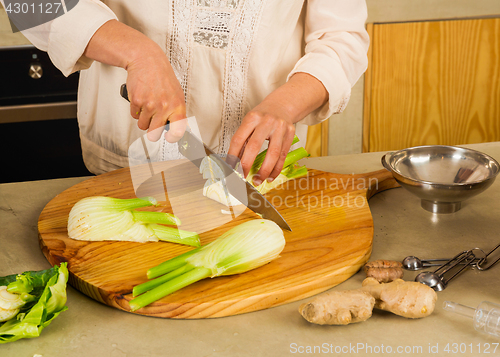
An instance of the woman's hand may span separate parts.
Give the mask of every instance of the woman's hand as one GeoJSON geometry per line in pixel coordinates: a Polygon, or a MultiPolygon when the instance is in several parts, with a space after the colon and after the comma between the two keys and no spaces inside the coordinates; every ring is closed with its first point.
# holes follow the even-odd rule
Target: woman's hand
{"type": "Polygon", "coordinates": [[[127,82],[127,87],[130,103],[130,111],[133,118],[138,119],[138,128],[148,131],[148,140],[155,141],[160,139],[165,124],[170,121],[170,128],[166,136],[167,140],[171,142],[178,141],[184,133],[185,125],[186,111],[185,99],[183,91],[165,54],[157,44],[146,36],[138,31],[115,20],[110,20],[98,29],[90,41],[84,54],[88,57],[100,62],[124,68],[128,71],[127,82]]]}
{"type": "Polygon", "coordinates": [[[269,140],[268,150],[264,161],[259,171],[253,178],[254,184],[258,185],[266,179],[273,179],[277,177],[281,171],[295,134],[295,127],[291,119],[291,115],[281,106],[265,100],[247,114],[244,118],[240,127],[232,138],[228,155],[239,156],[245,177],[247,176],[251,167],[265,140],[269,140]]]}
{"type": "Polygon", "coordinates": [[[138,120],[138,127],[143,130],[148,130],[148,139],[152,141],[157,141],[160,137],[162,133],[162,129],[156,130],[154,129],[161,128],[167,123],[167,120],[171,122],[169,130],[166,137],[168,141],[173,142],[177,141],[184,134],[184,126],[178,126],[175,122],[186,118],[186,109],[184,93],[165,54],[159,49],[154,48],[144,56],[140,56],[129,63],[126,69],[128,73],[127,82],[127,86],[129,93],[129,99],[131,103],[131,116],[138,120]]]}
{"type": "Polygon", "coordinates": [[[322,83],[314,77],[305,73],[296,73],[283,85],[270,94],[243,118],[242,123],[232,138],[228,154],[240,158],[245,177],[247,176],[251,167],[265,140],[269,140],[268,150],[265,160],[257,174],[252,178],[255,185],[260,185],[265,179],[272,180],[278,176],[283,168],[283,164],[291,146],[295,132],[295,123],[301,120],[313,111],[327,102],[328,98],[328,93],[322,83]]]}

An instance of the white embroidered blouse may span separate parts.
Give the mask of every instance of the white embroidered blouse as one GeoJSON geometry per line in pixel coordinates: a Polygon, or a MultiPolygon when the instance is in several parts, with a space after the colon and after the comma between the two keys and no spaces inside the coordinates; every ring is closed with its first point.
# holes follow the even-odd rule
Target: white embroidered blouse
{"type": "MultiPolygon", "coordinates": [[[[297,124],[297,133],[304,145],[307,125],[315,124],[343,110],[348,101],[351,88],[366,69],[369,39],[364,27],[367,15],[365,0],[152,0],[148,1],[128,0],[80,0],[73,9],[55,20],[22,32],[34,45],[47,52],[55,65],[66,75],[81,69],[78,99],[78,114],[84,159],[90,171],[100,173],[128,166],[127,152],[131,143],[144,134],[129,113],[129,103],[119,96],[119,88],[126,80],[127,72],[123,69],[95,62],[83,56],[87,43],[98,28],[111,19],[116,19],[142,32],[155,41],[163,48],[171,63],[185,93],[188,116],[195,115],[204,141],[218,153],[227,152],[231,137],[239,126],[244,115],[296,72],[305,72],[320,80],[329,93],[329,102],[297,124]]],[[[179,157],[175,147],[162,140],[156,144],[156,155],[163,159],[179,157]]]]}

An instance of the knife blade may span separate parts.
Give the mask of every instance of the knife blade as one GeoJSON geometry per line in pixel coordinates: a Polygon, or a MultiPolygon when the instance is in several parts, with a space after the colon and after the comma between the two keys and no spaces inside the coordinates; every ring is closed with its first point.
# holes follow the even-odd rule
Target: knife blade
{"type": "Polygon", "coordinates": [[[285,220],[272,204],[254,187],[247,181],[241,177],[234,169],[189,131],[187,130],[183,137],[179,142],[179,146],[181,154],[188,158],[191,162],[199,167],[202,161],[194,159],[190,160],[190,149],[194,146],[202,145],[205,151],[206,155],[216,162],[223,172],[226,186],[229,193],[239,201],[253,211],[263,216],[263,218],[271,220],[278,224],[282,228],[291,231],[290,227],[285,220]]]}
{"type": "MultiPolygon", "coordinates": [[[[195,135],[188,129],[185,132],[183,137],[178,141],[179,152],[199,168],[202,162],[199,155],[200,150],[204,150],[205,154],[217,163],[223,172],[224,177],[222,179],[225,192],[227,199],[229,194],[235,198],[254,212],[260,214],[264,219],[268,219],[273,221],[283,229],[290,231],[292,230],[286,221],[271,203],[253,186],[236,171],[228,163],[212,150],[208,147],[195,135]]],[[[120,93],[122,97],[129,101],[126,84],[123,84],[120,89],[120,93]]]]}

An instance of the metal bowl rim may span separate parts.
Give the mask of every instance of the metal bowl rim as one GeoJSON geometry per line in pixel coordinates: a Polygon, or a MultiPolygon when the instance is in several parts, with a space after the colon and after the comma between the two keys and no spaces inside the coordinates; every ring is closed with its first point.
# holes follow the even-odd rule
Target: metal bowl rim
{"type": "Polygon", "coordinates": [[[500,172],[500,163],[495,159],[489,155],[480,151],[468,148],[458,146],[444,145],[422,145],[408,148],[392,152],[386,153],[383,158],[387,163],[391,170],[393,174],[396,174],[403,178],[417,183],[430,185],[440,187],[457,187],[466,186],[483,183],[495,178],[500,172]],[[429,181],[424,180],[420,180],[404,175],[394,168],[392,164],[387,160],[394,155],[403,152],[411,150],[421,149],[423,148],[447,148],[458,149],[466,151],[471,151],[479,154],[487,158],[492,161],[496,165],[497,169],[496,173],[483,180],[464,183],[437,183],[429,181]],[[388,154],[389,158],[385,158],[388,154]]]}

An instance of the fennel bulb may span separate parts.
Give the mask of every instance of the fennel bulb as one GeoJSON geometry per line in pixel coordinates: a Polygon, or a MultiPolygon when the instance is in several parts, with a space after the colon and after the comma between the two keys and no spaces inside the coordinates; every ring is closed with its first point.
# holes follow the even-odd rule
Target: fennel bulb
{"type": "Polygon", "coordinates": [[[269,220],[258,219],[243,223],[227,231],[214,241],[206,245],[183,254],[148,270],[147,274],[149,279],[156,278],[133,288],[133,295],[137,297],[130,301],[131,310],[134,311],[180,289],[204,278],[243,273],[264,265],[277,258],[285,246],[285,240],[282,229],[275,223],[269,220]]]}

